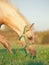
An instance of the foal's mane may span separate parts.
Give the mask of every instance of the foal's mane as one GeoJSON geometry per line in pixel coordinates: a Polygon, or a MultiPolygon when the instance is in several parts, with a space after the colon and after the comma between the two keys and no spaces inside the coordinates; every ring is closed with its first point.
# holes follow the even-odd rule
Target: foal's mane
{"type": "Polygon", "coordinates": [[[9,1],[7,0],[0,0],[0,1],[7,2],[9,1]]]}

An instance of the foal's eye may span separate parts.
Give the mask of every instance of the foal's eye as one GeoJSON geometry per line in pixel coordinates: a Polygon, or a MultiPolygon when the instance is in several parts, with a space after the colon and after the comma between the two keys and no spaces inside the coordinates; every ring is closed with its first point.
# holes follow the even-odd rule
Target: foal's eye
{"type": "Polygon", "coordinates": [[[32,36],[27,38],[30,40],[34,39],[32,37],[32,36]]]}

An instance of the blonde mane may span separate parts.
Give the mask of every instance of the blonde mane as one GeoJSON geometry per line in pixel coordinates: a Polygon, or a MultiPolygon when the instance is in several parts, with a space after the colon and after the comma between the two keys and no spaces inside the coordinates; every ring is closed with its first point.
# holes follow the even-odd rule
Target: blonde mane
{"type": "Polygon", "coordinates": [[[8,0],[0,0],[0,1],[4,2],[8,2],[8,0]]]}

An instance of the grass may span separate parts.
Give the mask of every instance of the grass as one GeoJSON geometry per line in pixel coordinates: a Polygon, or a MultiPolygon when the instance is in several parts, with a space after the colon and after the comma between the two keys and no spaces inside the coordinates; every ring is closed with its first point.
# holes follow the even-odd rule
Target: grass
{"type": "Polygon", "coordinates": [[[13,53],[11,56],[4,47],[0,44],[0,65],[49,65],[49,45],[36,45],[37,53],[36,58],[32,59],[34,58],[29,56],[29,54],[27,57],[25,51],[23,49],[19,49],[22,47],[19,41],[15,39],[17,39],[17,37],[13,36],[15,37],[11,37],[7,36],[7,38],[11,46],[13,53]]]}
{"type": "Polygon", "coordinates": [[[45,45],[36,45],[37,51],[37,53],[36,58],[32,59],[34,58],[30,58],[29,54],[27,57],[24,50],[18,48],[12,49],[13,53],[12,55],[9,54],[6,49],[0,49],[0,65],[49,65],[49,46],[47,45],[43,46],[45,45]]]}

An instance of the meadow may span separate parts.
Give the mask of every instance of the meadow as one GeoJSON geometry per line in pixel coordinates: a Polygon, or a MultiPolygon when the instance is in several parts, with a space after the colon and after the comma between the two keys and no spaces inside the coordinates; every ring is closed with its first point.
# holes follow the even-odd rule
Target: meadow
{"type": "Polygon", "coordinates": [[[33,55],[31,58],[28,54],[26,57],[26,54],[24,50],[22,49],[22,45],[21,44],[17,39],[17,35],[13,34],[11,35],[10,31],[7,35],[5,31],[5,36],[6,36],[11,46],[13,53],[11,56],[6,49],[0,44],[0,65],[49,65],[49,45],[35,45],[36,47],[37,53],[35,58],[33,60],[33,55]]]}

